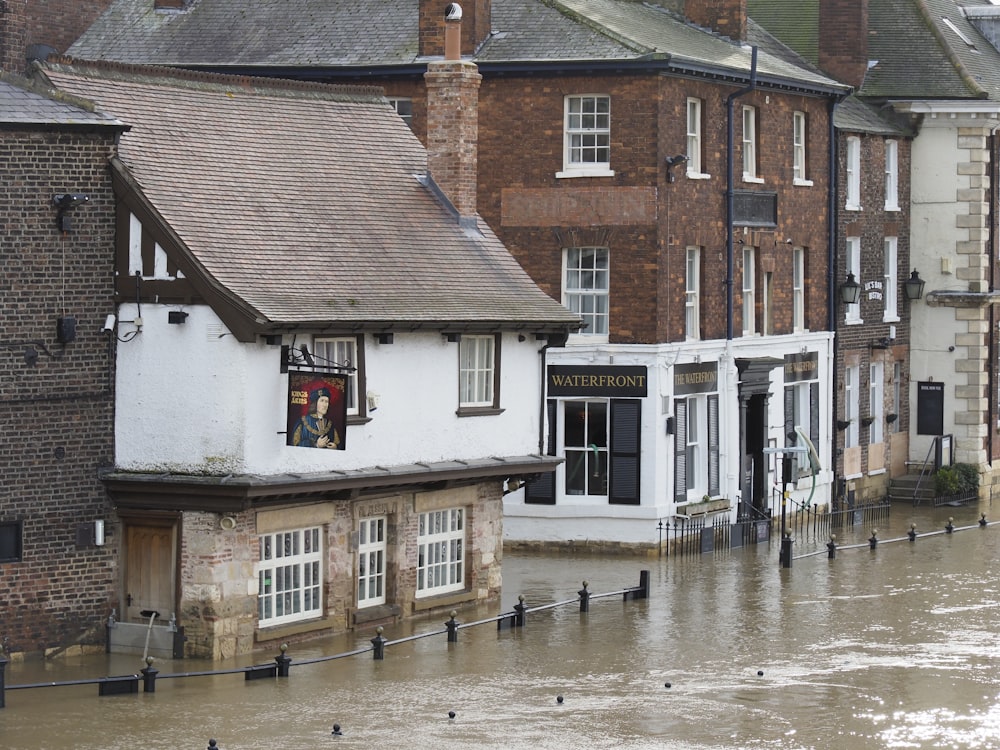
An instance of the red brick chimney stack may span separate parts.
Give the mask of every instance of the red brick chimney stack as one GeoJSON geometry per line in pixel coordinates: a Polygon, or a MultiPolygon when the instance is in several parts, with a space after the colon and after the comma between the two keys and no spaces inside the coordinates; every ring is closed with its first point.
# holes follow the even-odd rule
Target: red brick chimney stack
{"type": "Polygon", "coordinates": [[[867,39],[868,35],[869,0],[819,0],[818,63],[822,70],[839,81],[860,88],[867,71],[868,59],[867,39]]]}
{"type": "Polygon", "coordinates": [[[429,62],[425,78],[427,93],[427,134],[428,166],[431,177],[456,208],[461,218],[474,217],[477,211],[476,198],[478,155],[478,93],[482,78],[475,63],[461,60],[458,43],[462,30],[462,10],[457,3],[449,3],[443,12],[448,51],[444,60],[429,62]]]}
{"type": "Polygon", "coordinates": [[[741,42],[747,40],[747,23],[746,0],[686,0],[684,7],[684,14],[689,20],[698,25],[709,28],[721,35],[726,36],[735,41],[741,42]]]}

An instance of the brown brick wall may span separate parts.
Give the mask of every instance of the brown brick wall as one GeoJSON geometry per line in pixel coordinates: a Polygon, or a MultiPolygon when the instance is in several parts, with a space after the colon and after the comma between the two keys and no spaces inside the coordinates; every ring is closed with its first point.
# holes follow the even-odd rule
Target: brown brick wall
{"type": "Polygon", "coordinates": [[[0,67],[7,72],[23,74],[25,70],[25,53],[28,46],[34,44],[44,44],[52,47],[61,54],[89,27],[110,4],[113,0],[0,0],[0,67]]]}
{"type": "Polygon", "coordinates": [[[0,642],[10,651],[39,651],[50,647],[103,642],[103,623],[114,605],[118,539],[111,510],[97,472],[113,461],[113,345],[101,330],[106,315],[113,311],[113,226],[114,200],[106,167],[111,136],[9,132],[0,135],[0,247],[5,261],[0,276],[0,463],[5,480],[0,485],[0,521],[23,521],[23,561],[0,563],[4,592],[0,615],[0,642]],[[91,201],[73,211],[74,231],[64,236],[57,231],[53,195],[67,192],[88,193],[91,201]],[[105,547],[77,546],[77,526],[105,519],[107,542],[105,547]],[[56,319],[63,315],[77,318],[76,340],[64,345],[56,342],[56,319]],[[36,366],[27,364],[23,353],[29,345],[39,353],[36,366]]]}

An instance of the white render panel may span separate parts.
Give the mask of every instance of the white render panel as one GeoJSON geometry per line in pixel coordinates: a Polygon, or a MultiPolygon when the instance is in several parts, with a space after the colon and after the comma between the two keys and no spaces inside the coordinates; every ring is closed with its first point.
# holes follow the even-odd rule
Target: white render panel
{"type": "MultiPolygon", "coordinates": [[[[414,463],[532,454],[539,452],[540,345],[532,336],[521,342],[513,332],[502,337],[500,403],[503,414],[458,418],[458,343],[448,343],[439,332],[395,332],[393,344],[380,345],[365,337],[366,390],[378,394],[380,403],[367,424],[347,426],[346,450],[316,450],[285,445],[288,376],[280,372],[280,346],[238,343],[208,306],[186,306],[189,316],[183,325],[167,324],[167,312],[177,306],[142,305],[143,331],[130,341],[118,343],[116,463],[120,470],[211,474],[250,473],[262,475],[360,469],[414,463]]],[[[120,337],[134,330],[135,305],[122,305],[120,337]]],[[[311,345],[311,336],[299,336],[297,343],[311,345]]]]}

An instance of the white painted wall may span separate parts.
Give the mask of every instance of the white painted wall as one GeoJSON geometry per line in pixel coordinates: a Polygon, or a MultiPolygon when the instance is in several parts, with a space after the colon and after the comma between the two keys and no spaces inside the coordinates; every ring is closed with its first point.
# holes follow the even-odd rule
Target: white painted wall
{"type": "MultiPolygon", "coordinates": [[[[395,333],[393,345],[378,345],[368,336],[365,343],[367,390],[380,394],[381,403],[367,424],[347,427],[346,451],[316,450],[285,446],[287,375],[280,373],[280,346],[238,343],[208,306],[186,306],[189,316],[183,325],[167,324],[168,305],[142,305],[142,333],[118,344],[116,410],[116,465],[121,470],[210,474],[243,473],[267,474],[343,470],[459,459],[535,454],[539,452],[540,343],[530,336],[520,343],[516,334],[504,334],[501,345],[501,415],[458,418],[458,346],[435,332],[395,333]]],[[[134,329],[135,305],[122,305],[119,310],[119,337],[126,338],[134,329]]]]}

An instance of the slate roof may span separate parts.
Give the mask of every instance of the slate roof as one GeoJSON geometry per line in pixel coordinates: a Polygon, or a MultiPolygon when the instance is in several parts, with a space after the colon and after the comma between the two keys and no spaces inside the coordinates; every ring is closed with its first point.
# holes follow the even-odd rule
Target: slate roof
{"type": "MultiPolygon", "coordinates": [[[[296,69],[419,65],[426,61],[418,56],[418,0],[236,0],[200,0],[183,13],[155,13],[151,0],[115,0],[108,10],[67,52],[75,57],[160,65],[278,67],[293,74],[296,69]]],[[[663,5],[632,0],[492,0],[492,35],[481,45],[473,59],[486,72],[492,66],[561,62],[663,61],[664,67],[687,73],[711,71],[746,77],[751,66],[750,48],[696,26],[663,5]]],[[[776,54],[750,24],[751,41],[761,44],[758,54],[758,76],[762,81],[838,90],[844,88],[812,68],[796,64],[786,55],[776,54]]]]}
{"type": "Polygon", "coordinates": [[[43,65],[46,78],[61,91],[92,100],[100,111],[120,118],[133,128],[120,139],[120,168],[178,238],[197,274],[250,309],[260,326],[442,327],[449,324],[505,328],[523,325],[548,330],[576,329],[580,319],[538,288],[481,219],[477,231],[461,228],[453,211],[417,178],[426,174],[426,154],[421,144],[376,89],[221,76],[132,66],[72,64],[64,62],[43,65]]]}
{"type": "Polygon", "coordinates": [[[894,137],[913,136],[911,129],[901,123],[895,122],[891,112],[879,109],[852,95],[836,105],[834,112],[834,124],[841,131],[866,133],[894,137]]]}
{"type": "Polygon", "coordinates": [[[53,92],[36,90],[30,81],[7,74],[0,74],[0,123],[13,125],[76,126],[109,126],[121,128],[122,124],[119,120],[106,114],[92,111],[87,102],[64,96],[61,97],[53,92]]]}

